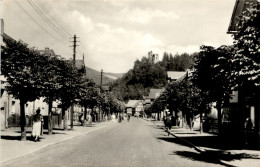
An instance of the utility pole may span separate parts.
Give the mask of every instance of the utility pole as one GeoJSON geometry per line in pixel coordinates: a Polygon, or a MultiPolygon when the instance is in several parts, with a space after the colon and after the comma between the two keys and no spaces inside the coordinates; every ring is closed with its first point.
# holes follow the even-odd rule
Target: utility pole
{"type": "Polygon", "coordinates": [[[102,86],[102,81],[103,73],[103,69],[101,69],[101,77],[100,86],[102,86]]]}
{"type": "MultiPolygon", "coordinates": [[[[100,90],[101,90],[102,83],[103,73],[103,69],[101,69],[101,75],[100,86],[100,90]]],[[[98,116],[98,120],[100,123],[100,119],[101,115],[100,117],[101,113],[101,108],[99,104],[99,111],[98,116]]],[[[100,91],[99,92],[100,95],[100,91]]]]}
{"type": "MultiPolygon", "coordinates": [[[[75,34],[73,38],[73,39],[72,43],[73,41],[73,47],[72,45],[73,49],[73,62],[75,66],[76,54],[76,47],[78,46],[77,43],[78,42],[80,41],[77,41],[77,37],[78,38],[75,34]]],[[[74,109],[74,103],[72,103],[71,108],[71,131],[73,128],[73,123],[74,109]]]]}
{"type": "Polygon", "coordinates": [[[73,60],[75,64],[76,54],[76,45],[77,47],[76,43],[77,43],[76,39],[77,39],[76,35],[74,35],[73,40],[73,60]]]}

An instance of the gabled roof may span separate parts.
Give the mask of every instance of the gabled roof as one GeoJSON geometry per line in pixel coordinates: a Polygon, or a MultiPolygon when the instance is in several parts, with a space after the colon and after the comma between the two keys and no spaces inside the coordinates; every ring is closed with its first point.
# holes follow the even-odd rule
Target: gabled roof
{"type": "MultiPolygon", "coordinates": [[[[85,74],[86,73],[86,69],[85,65],[84,60],[75,60],[75,66],[78,71],[85,74]]],[[[74,61],[70,59],[71,60],[65,60],[69,62],[70,62],[74,61]]]]}
{"type": "Polygon", "coordinates": [[[163,89],[150,89],[150,92],[148,97],[151,99],[155,99],[160,96],[160,94],[165,90],[163,89]]]}
{"type": "Polygon", "coordinates": [[[185,76],[185,75],[187,72],[180,71],[182,72],[178,71],[167,71],[167,77],[172,80],[177,80],[182,77],[185,76]]]}
{"type": "Polygon", "coordinates": [[[11,40],[16,40],[14,39],[5,33],[3,33],[2,36],[3,38],[11,40]]]}
{"type": "Polygon", "coordinates": [[[237,26],[238,20],[237,18],[242,15],[242,12],[246,10],[249,6],[249,3],[255,3],[258,1],[256,0],[236,0],[236,1],[233,11],[230,23],[228,28],[228,32],[226,33],[233,33],[237,31],[237,26]]]}
{"type": "Polygon", "coordinates": [[[75,60],[75,65],[77,69],[81,69],[85,68],[85,65],[84,60],[75,60]]]}
{"type": "Polygon", "coordinates": [[[142,100],[129,100],[128,103],[125,104],[125,108],[126,107],[136,108],[139,104],[141,101],[142,100]]]}

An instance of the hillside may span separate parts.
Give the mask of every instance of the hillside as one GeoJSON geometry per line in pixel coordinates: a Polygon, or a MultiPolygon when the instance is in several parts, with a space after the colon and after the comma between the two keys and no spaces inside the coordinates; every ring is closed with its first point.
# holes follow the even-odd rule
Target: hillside
{"type": "MultiPolygon", "coordinates": [[[[86,67],[86,74],[91,80],[92,78],[94,82],[98,85],[100,84],[101,76],[101,72],[88,67],[86,67]]],[[[103,73],[102,83],[105,84],[106,84],[115,80],[122,77],[123,75],[123,73],[112,73],[108,72],[110,73],[103,73]]]]}

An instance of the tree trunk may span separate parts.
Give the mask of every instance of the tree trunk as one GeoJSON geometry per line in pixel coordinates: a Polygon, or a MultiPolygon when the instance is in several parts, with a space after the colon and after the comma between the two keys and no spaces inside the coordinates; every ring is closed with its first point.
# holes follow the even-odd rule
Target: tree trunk
{"type": "Polygon", "coordinates": [[[200,133],[203,133],[203,125],[202,114],[202,110],[200,110],[200,133]]]}
{"type": "Polygon", "coordinates": [[[63,122],[64,130],[68,130],[67,123],[67,113],[63,107],[62,108],[63,118],[63,122]]]}
{"type": "Polygon", "coordinates": [[[74,114],[74,104],[72,104],[71,107],[71,130],[73,130],[73,122],[74,116],[73,118],[74,114]]]}
{"type": "Polygon", "coordinates": [[[52,113],[52,100],[49,100],[48,111],[48,134],[51,135],[52,133],[53,128],[52,113]]]}
{"type": "Polygon", "coordinates": [[[25,104],[26,102],[22,99],[20,99],[20,119],[21,135],[21,141],[26,141],[26,129],[25,125],[26,125],[25,108],[25,104]]]}
{"type": "Polygon", "coordinates": [[[222,100],[218,100],[220,101],[217,101],[217,105],[216,108],[217,106],[218,118],[218,129],[220,135],[222,131],[221,127],[222,129],[222,123],[221,110],[221,106],[222,100]]]}
{"type": "Polygon", "coordinates": [[[86,125],[87,119],[86,121],[87,115],[87,108],[88,107],[84,106],[84,126],[86,126],[86,125]]]}
{"type": "Polygon", "coordinates": [[[193,124],[194,120],[194,116],[193,113],[191,118],[190,116],[190,130],[193,131],[193,124]]]}

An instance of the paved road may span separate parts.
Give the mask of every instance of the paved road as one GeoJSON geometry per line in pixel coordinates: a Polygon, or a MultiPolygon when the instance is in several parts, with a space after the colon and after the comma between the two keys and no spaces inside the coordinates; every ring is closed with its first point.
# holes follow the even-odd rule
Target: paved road
{"type": "Polygon", "coordinates": [[[9,167],[17,166],[21,167],[82,167],[150,167],[163,167],[196,166],[200,167],[207,166],[220,166],[199,157],[201,156],[193,150],[187,147],[173,143],[171,140],[174,137],[168,137],[165,132],[157,127],[152,123],[139,118],[139,119],[131,117],[130,122],[125,121],[122,123],[116,123],[105,128],[100,129],[83,136],[77,137],[62,143],[57,144],[39,151],[36,153],[15,160],[4,166],[9,167]]]}

